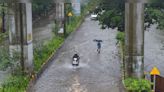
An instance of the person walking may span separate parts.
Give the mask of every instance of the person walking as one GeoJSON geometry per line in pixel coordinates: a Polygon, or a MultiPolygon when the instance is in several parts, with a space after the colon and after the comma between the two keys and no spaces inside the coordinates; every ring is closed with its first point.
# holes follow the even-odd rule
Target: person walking
{"type": "Polygon", "coordinates": [[[101,42],[97,42],[97,50],[98,54],[100,54],[101,46],[101,42]]]}
{"type": "Polygon", "coordinates": [[[101,46],[101,42],[104,42],[102,40],[94,39],[93,41],[97,43],[97,50],[98,54],[100,54],[101,46]]]}

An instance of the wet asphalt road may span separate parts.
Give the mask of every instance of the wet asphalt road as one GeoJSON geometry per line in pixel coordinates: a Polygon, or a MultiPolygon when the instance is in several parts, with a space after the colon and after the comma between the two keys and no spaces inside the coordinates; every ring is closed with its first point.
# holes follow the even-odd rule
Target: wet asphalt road
{"type": "Polygon", "coordinates": [[[81,25],[80,29],[75,32],[69,36],[67,40],[65,41],[64,46],[60,49],[60,53],[58,54],[56,59],[54,59],[52,63],[44,72],[33,88],[33,92],[124,92],[122,88],[121,78],[120,67],[119,59],[117,53],[118,53],[117,48],[115,45],[116,41],[115,37],[117,32],[116,30],[101,30],[96,21],[92,21],[88,18],[86,18],[84,23],[81,25]],[[80,57],[80,63],[79,67],[75,68],[72,67],[71,63],[73,54],[74,54],[76,50],[79,53],[80,57]],[[101,52],[101,54],[97,54],[96,49],[96,44],[93,40],[95,39],[99,39],[103,40],[101,52]]]}
{"type": "Polygon", "coordinates": [[[160,70],[161,76],[163,76],[164,78],[164,31],[162,30],[158,30],[156,29],[156,25],[154,25],[149,29],[147,29],[149,30],[145,32],[145,52],[144,50],[145,54],[144,56],[145,66],[145,71],[149,73],[150,73],[151,69],[155,66],[160,70]]]}

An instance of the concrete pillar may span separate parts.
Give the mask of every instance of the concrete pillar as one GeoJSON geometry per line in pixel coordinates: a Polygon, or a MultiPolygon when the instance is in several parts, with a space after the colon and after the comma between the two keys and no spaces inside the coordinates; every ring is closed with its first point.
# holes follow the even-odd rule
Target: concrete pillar
{"type": "MultiPolygon", "coordinates": [[[[19,33],[17,29],[16,31],[16,16],[15,18],[16,14],[15,12],[16,10],[15,11],[16,8],[13,3],[8,3],[9,8],[8,9],[8,17],[9,25],[8,23],[9,31],[9,51],[11,58],[12,56],[12,59],[15,54],[15,52],[21,52],[20,51],[20,44],[19,46],[20,42],[20,37],[19,39],[20,35],[20,31],[19,33]]],[[[16,53],[18,54],[20,53],[16,53]]]]}
{"type": "Polygon", "coordinates": [[[16,42],[16,36],[15,23],[14,11],[11,9],[9,9],[8,18],[9,16],[9,22],[10,20],[9,25],[9,39],[10,45],[12,45],[16,43],[15,40],[16,42]]]}
{"type": "Polygon", "coordinates": [[[58,3],[56,3],[56,20],[60,20],[64,19],[64,3],[60,2],[58,3]]]}
{"type": "Polygon", "coordinates": [[[15,16],[16,30],[19,34],[16,40],[18,40],[20,45],[21,57],[21,62],[22,70],[26,72],[28,72],[28,73],[33,71],[33,51],[32,36],[32,9],[31,4],[30,2],[27,2],[23,3],[17,3],[15,4],[16,8],[15,16]]]}
{"type": "Polygon", "coordinates": [[[142,78],[144,73],[143,70],[144,72],[144,3],[140,2],[137,2],[137,0],[130,0],[125,3],[125,40],[126,38],[125,45],[125,60],[126,76],[130,76],[140,78],[142,78]],[[136,2],[131,2],[134,1],[136,2]]]}
{"type": "Polygon", "coordinates": [[[27,36],[26,40],[25,49],[25,54],[26,58],[25,61],[25,65],[26,69],[28,69],[30,71],[34,70],[33,69],[33,47],[32,38],[33,40],[32,31],[32,4],[30,3],[26,3],[25,8],[26,6],[26,11],[25,9],[26,13],[25,11],[26,15],[26,22],[25,22],[27,27],[25,28],[27,28],[26,33],[26,38],[27,36]]]}
{"type": "Polygon", "coordinates": [[[64,33],[65,29],[64,26],[65,28],[65,16],[64,7],[64,3],[62,2],[56,2],[56,18],[55,19],[59,25],[59,29],[58,33],[64,33]]]}

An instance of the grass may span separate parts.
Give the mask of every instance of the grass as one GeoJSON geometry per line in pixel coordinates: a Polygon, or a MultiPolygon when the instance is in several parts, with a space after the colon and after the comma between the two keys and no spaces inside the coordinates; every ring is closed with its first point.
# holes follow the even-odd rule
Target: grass
{"type": "Polygon", "coordinates": [[[66,27],[67,31],[68,36],[72,31],[73,31],[77,29],[81,24],[84,18],[84,16],[77,16],[79,17],[74,17],[72,18],[72,22],[66,27]]]}
{"type": "Polygon", "coordinates": [[[0,92],[24,92],[25,89],[26,91],[26,88],[29,82],[30,78],[26,76],[18,75],[20,76],[16,75],[18,76],[11,76],[6,80],[8,81],[5,81],[2,85],[0,89],[0,92]]]}
{"type": "Polygon", "coordinates": [[[35,65],[34,69],[37,73],[39,71],[41,67],[44,63],[49,57],[50,55],[51,57],[51,54],[55,53],[56,50],[60,47],[64,40],[64,38],[58,36],[56,37],[55,37],[49,41],[44,45],[42,45],[44,46],[40,48],[36,48],[34,51],[34,67],[35,65]]]}

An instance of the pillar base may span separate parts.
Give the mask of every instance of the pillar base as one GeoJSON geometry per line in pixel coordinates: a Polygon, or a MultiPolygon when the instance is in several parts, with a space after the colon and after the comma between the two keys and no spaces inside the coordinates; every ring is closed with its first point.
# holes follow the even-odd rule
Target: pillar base
{"type": "Polygon", "coordinates": [[[144,76],[144,62],[143,61],[144,57],[142,56],[135,56],[129,57],[131,56],[125,56],[125,60],[126,62],[125,63],[126,77],[130,77],[143,78],[144,76]]]}

